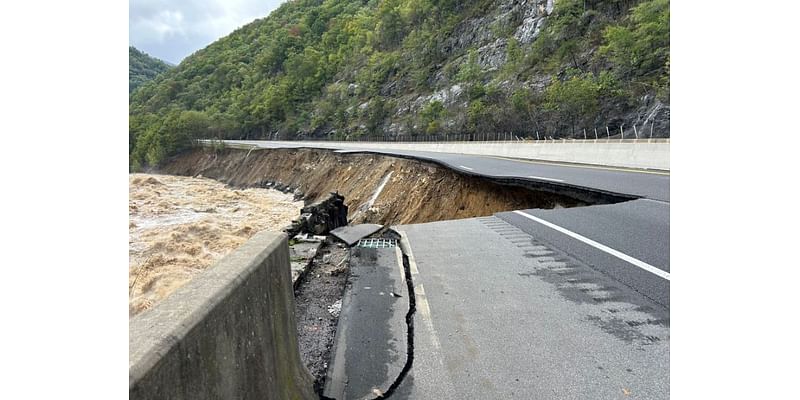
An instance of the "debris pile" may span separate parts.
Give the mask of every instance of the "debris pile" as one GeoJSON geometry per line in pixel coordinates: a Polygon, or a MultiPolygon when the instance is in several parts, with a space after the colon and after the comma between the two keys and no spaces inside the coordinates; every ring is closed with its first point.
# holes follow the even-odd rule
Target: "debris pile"
{"type": "Polygon", "coordinates": [[[348,224],[347,219],[348,208],[344,202],[344,197],[336,192],[332,192],[329,197],[317,203],[306,206],[301,209],[301,214],[299,219],[292,222],[292,225],[284,229],[293,238],[297,233],[310,233],[316,235],[321,235],[329,233],[332,230],[348,224]]]}

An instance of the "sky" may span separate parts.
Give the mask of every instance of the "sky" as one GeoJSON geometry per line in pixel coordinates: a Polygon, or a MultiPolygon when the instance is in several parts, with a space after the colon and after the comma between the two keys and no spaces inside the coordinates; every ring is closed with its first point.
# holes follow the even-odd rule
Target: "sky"
{"type": "Polygon", "coordinates": [[[129,0],[129,44],[151,55],[176,65],[185,57],[257,18],[264,17],[286,0],[129,0]]]}

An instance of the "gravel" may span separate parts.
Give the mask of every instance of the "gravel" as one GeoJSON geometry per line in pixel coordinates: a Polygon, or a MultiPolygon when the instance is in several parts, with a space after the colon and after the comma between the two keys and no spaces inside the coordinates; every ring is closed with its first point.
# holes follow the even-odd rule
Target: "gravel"
{"type": "Polygon", "coordinates": [[[308,272],[301,279],[295,292],[295,313],[297,325],[299,349],[302,361],[315,379],[315,388],[318,393],[322,392],[329,363],[347,278],[348,249],[326,243],[320,250],[308,272]]]}

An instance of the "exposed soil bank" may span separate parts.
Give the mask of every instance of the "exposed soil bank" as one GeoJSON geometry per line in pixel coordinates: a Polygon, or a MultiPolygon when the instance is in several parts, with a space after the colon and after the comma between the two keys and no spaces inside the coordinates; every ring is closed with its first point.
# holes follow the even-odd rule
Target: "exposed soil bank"
{"type": "Polygon", "coordinates": [[[514,209],[572,207],[587,204],[575,197],[510,185],[505,185],[458,173],[435,164],[375,154],[345,154],[313,149],[271,149],[254,150],[226,149],[218,151],[208,148],[198,148],[177,157],[162,168],[163,172],[171,174],[209,177],[237,187],[263,187],[276,183],[302,191],[307,201],[316,201],[336,190],[343,195],[350,212],[350,223],[407,224],[476,217],[514,209]]]}
{"type": "Polygon", "coordinates": [[[151,307],[191,279],[194,275],[207,268],[261,230],[279,231],[298,215],[303,202],[293,202],[293,196],[273,190],[259,189],[236,190],[214,180],[161,175],[131,174],[129,178],[129,313],[130,317],[151,307]]]}

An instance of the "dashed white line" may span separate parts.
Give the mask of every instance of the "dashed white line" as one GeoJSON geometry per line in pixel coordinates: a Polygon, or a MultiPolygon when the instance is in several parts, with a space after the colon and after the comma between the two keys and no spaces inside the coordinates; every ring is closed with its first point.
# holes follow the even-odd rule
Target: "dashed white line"
{"type": "Polygon", "coordinates": [[[543,180],[549,181],[560,182],[564,182],[564,181],[560,179],[550,178],[535,176],[528,176],[528,178],[543,180]]]}
{"type": "Polygon", "coordinates": [[[460,168],[472,171],[474,169],[472,168],[461,165],[459,165],[460,168]]]}
{"type": "Polygon", "coordinates": [[[648,264],[642,261],[616,250],[592,240],[581,235],[549,222],[521,211],[513,211],[517,214],[551,228],[567,235],[605,252],[623,260],[638,267],[654,274],[669,281],[670,279],[670,273],[648,264]]]}

